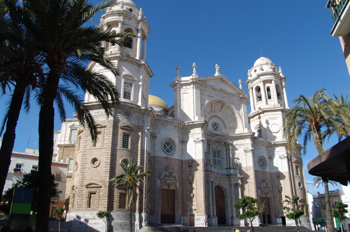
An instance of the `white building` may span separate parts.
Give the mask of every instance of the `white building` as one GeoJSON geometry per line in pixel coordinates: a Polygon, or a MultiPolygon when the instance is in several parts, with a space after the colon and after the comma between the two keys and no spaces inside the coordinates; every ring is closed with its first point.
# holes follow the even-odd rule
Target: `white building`
{"type": "Polygon", "coordinates": [[[265,205],[264,210],[254,223],[276,224],[282,221],[283,224],[294,225],[294,221],[286,220],[282,203],[286,195],[291,196],[298,195],[305,215],[301,220],[303,226],[310,227],[308,202],[300,146],[298,152],[291,154],[286,151],[286,142],[283,136],[283,117],[289,110],[286,86],[286,78],[279,67],[266,57],[259,57],[249,70],[246,84],[250,94],[243,92],[240,79],[237,86],[220,73],[220,66],[213,66],[213,75],[199,77],[194,63],[193,72],[186,76],[181,76],[178,68],[171,86],[174,90],[174,105],[170,107],[160,98],[149,95],[149,83],[153,74],[146,61],[146,44],[150,29],[142,11],[130,0],[118,0],[116,5],[108,8],[105,14],[101,16],[101,25],[104,29],[117,32],[130,32],[137,35],[123,48],[104,43],[106,54],[118,68],[120,77],[116,78],[108,71],[93,62],[89,64],[88,69],[106,75],[116,86],[121,95],[121,105],[115,109],[112,117],[107,118],[101,106],[89,93],[85,93],[85,104],[89,106],[97,124],[97,141],[91,141],[89,130],[85,127],[78,126],[76,119],[63,122],[61,132],[56,131],[57,159],[68,158],[73,160],[71,179],[67,185],[67,196],[69,196],[69,211],[66,219],[77,223],[73,231],[104,230],[104,226],[95,214],[100,210],[112,211],[112,223],[113,231],[128,231],[128,217],[129,211],[126,206],[126,190],[121,187],[116,188],[109,180],[122,172],[120,163],[132,158],[146,170],[153,170],[152,174],[132,205],[135,229],[150,225],[156,225],[165,223],[200,226],[232,225],[237,226],[245,224],[237,218],[237,212],[233,206],[242,196],[250,196],[256,198],[265,205]],[[250,100],[251,111],[248,115],[248,100],[250,100]]]}
{"type": "MultiPolygon", "coordinates": [[[[29,173],[33,170],[38,171],[38,163],[39,153],[38,149],[26,148],[25,153],[13,152],[11,156],[11,162],[5,184],[3,193],[8,189],[14,186],[18,182],[22,181],[24,175],[29,173]]],[[[59,195],[58,199],[52,199],[51,205],[50,209],[52,210],[56,208],[63,207],[65,202],[66,183],[67,175],[68,163],[64,162],[52,162],[51,169],[52,173],[55,177],[55,181],[58,185],[58,189],[61,193],[59,195]]]]}

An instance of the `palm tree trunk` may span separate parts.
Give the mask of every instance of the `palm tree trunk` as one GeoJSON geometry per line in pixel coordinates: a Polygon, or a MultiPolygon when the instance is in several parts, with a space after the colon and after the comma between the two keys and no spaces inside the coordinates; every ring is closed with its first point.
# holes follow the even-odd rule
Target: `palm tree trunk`
{"type": "Polygon", "coordinates": [[[130,203],[129,210],[129,231],[132,232],[132,208],[130,203]]]}
{"type": "Polygon", "coordinates": [[[322,178],[324,183],[325,193],[326,212],[327,222],[327,226],[328,232],[333,232],[335,231],[334,228],[333,218],[331,208],[329,192],[328,183],[328,179],[323,177],[322,178]]]}
{"type": "Polygon", "coordinates": [[[53,151],[53,143],[54,121],[54,110],[53,103],[57,92],[58,82],[59,84],[60,71],[51,69],[46,83],[43,90],[43,100],[39,116],[39,173],[40,177],[38,197],[40,200],[37,205],[37,209],[38,211],[37,215],[36,232],[45,232],[49,231],[49,223],[50,201],[50,194],[51,170],[51,166],[53,151]]]}
{"type": "Polygon", "coordinates": [[[298,232],[299,232],[299,229],[298,222],[299,221],[295,220],[296,227],[298,232]]]}
{"type": "MultiPolygon", "coordinates": [[[[0,188],[0,193],[2,193],[4,188],[5,183],[9,168],[11,161],[11,157],[12,151],[14,144],[16,135],[15,132],[24,96],[26,86],[22,82],[17,82],[12,97],[8,113],[8,119],[6,125],[6,130],[3,138],[2,145],[0,151],[0,184],[1,190],[0,188]]],[[[1,203],[2,194],[0,194],[0,201],[1,203]]]]}

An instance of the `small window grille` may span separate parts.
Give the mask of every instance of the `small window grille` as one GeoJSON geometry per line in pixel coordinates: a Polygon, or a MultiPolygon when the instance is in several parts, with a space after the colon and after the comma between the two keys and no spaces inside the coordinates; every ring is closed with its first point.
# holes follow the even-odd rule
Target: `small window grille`
{"type": "Polygon", "coordinates": [[[128,149],[129,147],[129,143],[130,135],[128,134],[123,134],[122,147],[123,148],[124,148],[128,149]]]}
{"type": "Polygon", "coordinates": [[[55,181],[61,181],[61,174],[59,173],[58,172],[55,176],[55,181]]]}
{"type": "Polygon", "coordinates": [[[38,165],[33,165],[32,168],[33,171],[38,171],[38,165]]]}
{"type": "Polygon", "coordinates": [[[260,158],[259,156],[258,162],[258,166],[262,169],[266,169],[267,167],[267,161],[265,157],[261,156],[260,158]]]}
{"type": "Polygon", "coordinates": [[[166,153],[171,154],[173,151],[174,146],[173,145],[170,141],[167,141],[163,143],[163,148],[166,153]]]}
{"type": "Polygon", "coordinates": [[[213,123],[212,124],[212,128],[214,131],[218,131],[219,129],[219,124],[215,122],[213,123]]]}

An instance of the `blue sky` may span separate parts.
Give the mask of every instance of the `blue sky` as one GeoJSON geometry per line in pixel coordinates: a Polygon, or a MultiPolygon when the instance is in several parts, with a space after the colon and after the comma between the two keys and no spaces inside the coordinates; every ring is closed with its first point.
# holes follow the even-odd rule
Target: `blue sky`
{"type": "MultiPolygon", "coordinates": [[[[204,0],[134,0],[135,4],[142,8],[150,26],[150,32],[147,43],[147,61],[154,75],[150,82],[150,93],[163,99],[170,107],[173,103],[173,91],[169,84],[174,80],[176,72],[176,65],[180,65],[180,75],[185,76],[191,75],[193,62],[197,63],[197,72],[199,76],[207,76],[215,74],[215,63],[221,67],[220,72],[238,86],[238,80],[242,79],[243,87],[246,92],[247,71],[261,55],[270,58],[277,66],[281,66],[284,74],[287,78],[286,87],[290,107],[293,100],[301,94],[309,97],[316,91],[322,88],[326,88],[329,94],[349,93],[350,80],[338,38],[333,38],[330,34],[332,23],[329,10],[324,8],[327,1],[309,0],[300,2],[296,1],[258,1],[218,0],[214,1],[204,0]]],[[[24,152],[25,146],[36,148],[38,139],[37,127],[39,110],[34,102],[29,114],[22,112],[17,126],[17,136],[14,151],[24,152]]],[[[305,170],[306,165],[317,153],[310,142],[307,153],[304,157],[305,170]]],[[[8,97],[4,96],[0,100],[0,109],[5,109],[8,101],[8,97]]],[[[55,130],[60,130],[60,119],[57,114],[55,121],[55,130]]],[[[67,111],[67,117],[72,118],[73,111],[70,107],[67,111]]],[[[336,139],[325,145],[326,149],[336,143],[336,139]]],[[[306,181],[311,181],[313,177],[308,175],[306,171],[306,181]]],[[[4,110],[0,110],[0,117],[2,117],[4,110]]],[[[99,23],[98,15],[94,20],[99,23]]]]}

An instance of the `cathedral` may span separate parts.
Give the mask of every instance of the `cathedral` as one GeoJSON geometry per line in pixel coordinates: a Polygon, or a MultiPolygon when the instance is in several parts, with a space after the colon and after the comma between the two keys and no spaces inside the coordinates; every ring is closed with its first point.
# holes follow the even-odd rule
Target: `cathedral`
{"type": "Polygon", "coordinates": [[[115,231],[128,231],[129,224],[129,210],[126,203],[126,188],[117,187],[109,180],[123,173],[120,164],[132,158],[143,167],[143,171],[152,170],[152,174],[146,178],[146,183],[136,195],[136,199],[132,204],[134,229],[139,231],[142,227],[164,224],[204,227],[221,225],[244,226],[245,222],[238,219],[239,210],[234,209],[234,204],[244,196],[253,197],[265,205],[262,214],[253,221],[256,226],[260,223],[267,224],[294,225],[294,221],[288,220],[283,209],[284,196],[299,196],[301,206],[305,213],[301,220],[302,226],[310,227],[306,187],[300,145],[297,153],[290,154],[286,150],[286,142],[283,136],[283,118],[289,110],[286,88],[286,79],[281,68],[265,57],[259,57],[248,71],[246,83],[249,93],[243,92],[241,79],[236,85],[220,73],[220,68],[217,64],[215,75],[202,77],[198,76],[194,62],[193,71],[189,76],[181,76],[178,68],[173,82],[168,84],[174,89],[174,105],[169,107],[162,99],[149,94],[149,83],[153,74],[146,61],[146,44],[150,29],[141,9],[137,8],[132,0],[118,0],[116,4],[106,10],[100,21],[105,30],[132,33],[138,36],[130,39],[125,47],[114,46],[105,42],[106,54],[118,69],[119,74],[117,78],[111,73],[95,63],[90,63],[88,69],[106,76],[115,84],[120,93],[120,106],[116,107],[113,116],[107,118],[101,106],[89,93],[85,93],[85,104],[89,106],[97,124],[97,140],[92,142],[88,128],[81,127],[76,119],[68,119],[62,123],[62,131],[55,131],[56,160],[69,159],[66,193],[68,212],[66,221],[72,221],[78,225],[75,231],[83,224],[92,231],[103,231],[105,224],[95,214],[99,211],[110,211],[112,215],[109,220],[111,228],[115,231]],[[247,107],[250,103],[251,111],[248,115],[247,107]]]}

